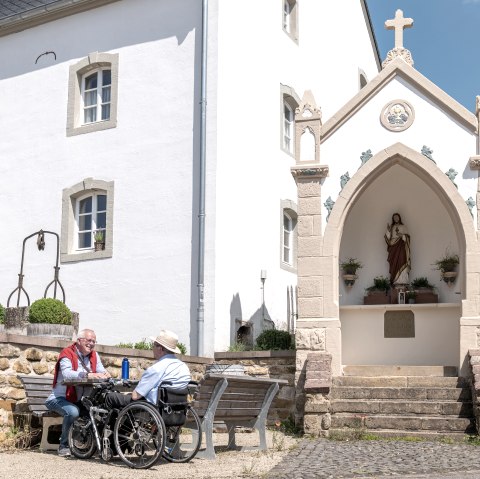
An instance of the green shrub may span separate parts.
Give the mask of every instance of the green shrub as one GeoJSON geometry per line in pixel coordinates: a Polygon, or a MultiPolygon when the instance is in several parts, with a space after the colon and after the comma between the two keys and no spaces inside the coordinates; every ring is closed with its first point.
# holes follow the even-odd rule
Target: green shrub
{"type": "Polygon", "coordinates": [[[180,349],[181,353],[181,354],[186,355],[187,353],[187,348],[185,344],[179,342],[178,344],[177,342],[177,347],[180,349]]]}
{"type": "Polygon", "coordinates": [[[43,298],[36,301],[30,306],[29,315],[29,323],[64,324],[71,325],[72,321],[72,314],[70,310],[62,301],[51,298],[43,298]]]}
{"type": "Polygon", "coordinates": [[[294,342],[292,336],[289,332],[280,330],[273,329],[264,331],[256,338],[256,346],[258,350],[284,350],[295,349],[294,342]]]}
{"type": "MultiPolygon", "coordinates": [[[[144,338],[140,341],[135,343],[120,343],[116,345],[116,347],[133,349],[146,350],[152,350],[153,348],[153,342],[144,338]]],[[[177,345],[181,352],[181,354],[186,354],[187,350],[186,346],[182,343],[178,343],[177,345]]]]}
{"type": "Polygon", "coordinates": [[[228,347],[228,352],[241,352],[246,351],[250,348],[248,346],[242,342],[238,341],[236,341],[228,347]]]}
{"type": "Polygon", "coordinates": [[[153,348],[153,342],[144,338],[140,341],[135,343],[133,346],[134,349],[145,350],[152,350],[153,348]]]}
{"type": "Polygon", "coordinates": [[[0,304],[0,324],[4,324],[5,320],[5,311],[4,307],[0,304]]]}

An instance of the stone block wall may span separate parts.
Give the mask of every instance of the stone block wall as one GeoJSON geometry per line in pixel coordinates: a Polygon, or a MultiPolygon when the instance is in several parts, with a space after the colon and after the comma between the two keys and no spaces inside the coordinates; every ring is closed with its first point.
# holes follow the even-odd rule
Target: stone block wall
{"type": "Polygon", "coordinates": [[[470,385],[471,387],[472,401],[473,411],[475,419],[477,434],[480,434],[480,349],[473,350],[469,350],[469,361],[471,369],[470,385]]]}
{"type": "Polygon", "coordinates": [[[282,421],[287,419],[293,417],[295,410],[295,351],[246,351],[244,352],[227,352],[215,353],[215,363],[222,364],[240,364],[244,366],[247,374],[253,376],[288,380],[288,385],[281,386],[279,391],[273,402],[268,414],[268,424],[271,425],[278,421],[282,421]]]}
{"type": "Polygon", "coordinates": [[[305,434],[316,436],[328,437],[328,432],[330,428],[331,418],[329,411],[330,404],[329,395],[332,382],[332,371],[331,367],[332,361],[332,354],[325,353],[308,353],[305,368],[305,382],[304,386],[305,398],[303,424],[305,434]]]}
{"type": "MultiPolygon", "coordinates": [[[[0,425],[11,425],[13,407],[18,412],[27,412],[27,407],[23,387],[16,375],[21,374],[44,375],[53,377],[54,368],[60,351],[73,342],[69,340],[62,340],[44,337],[9,334],[4,332],[0,336],[0,425]]],[[[146,368],[153,364],[154,360],[152,351],[145,351],[97,345],[95,349],[100,355],[103,364],[113,377],[121,378],[121,365],[124,357],[128,357],[130,364],[130,379],[139,379],[146,368]]],[[[212,363],[214,359],[178,355],[188,365],[193,379],[199,381],[204,375],[206,366],[212,363]]]]}

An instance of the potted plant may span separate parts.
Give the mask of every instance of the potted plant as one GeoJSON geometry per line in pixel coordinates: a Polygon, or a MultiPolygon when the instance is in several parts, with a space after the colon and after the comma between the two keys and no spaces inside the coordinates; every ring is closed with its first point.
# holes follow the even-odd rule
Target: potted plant
{"type": "Polygon", "coordinates": [[[431,303],[438,303],[438,295],[434,293],[435,286],[429,282],[428,277],[418,277],[411,281],[410,289],[414,290],[415,298],[415,302],[420,304],[431,303]]]}
{"type": "Polygon", "coordinates": [[[426,277],[416,277],[411,283],[411,287],[413,290],[426,289],[433,289],[434,285],[430,284],[428,278],[426,277]]]}
{"type": "Polygon", "coordinates": [[[413,304],[415,303],[416,295],[415,291],[412,289],[410,289],[406,291],[406,299],[409,304],[413,304]]]}
{"type": "Polygon", "coordinates": [[[457,268],[460,261],[458,254],[451,254],[447,251],[443,257],[434,263],[436,269],[440,271],[442,280],[448,285],[452,285],[455,280],[457,276],[457,268]]]}
{"type": "Polygon", "coordinates": [[[390,283],[389,279],[383,276],[378,276],[374,278],[373,283],[370,287],[366,288],[366,295],[364,298],[364,304],[384,304],[389,303],[388,293],[390,289],[390,283]]]}
{"type": "Polygon", "coordinates": [[[340,267],[343,272],[342,278],[343,277],[345,285],[348,287],[352,287],[355,282],[357,278],[356,271],[364,266],[360,261],[355,258],[350,258],[340,263],[340,267]]]}
{"type": "Polygon", "coordinates": [[[96,230],[94,233],[94,247],[95,251],[100,251],[105,249],[105,239],[104,230],[96,230]]]}

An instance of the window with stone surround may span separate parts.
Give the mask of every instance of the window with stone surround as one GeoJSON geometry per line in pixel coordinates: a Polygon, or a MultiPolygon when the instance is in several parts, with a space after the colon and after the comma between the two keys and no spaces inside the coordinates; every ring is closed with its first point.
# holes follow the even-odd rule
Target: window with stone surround
{"type": "Polygon", "coordinates": [[[62,195],[61,259],[62,263],[66,262],[87,260],[112,257],[113,251],[113,215],[114,193],[114,183],[91,178],[87,178],[69,188],[64,189],[62,195]],[[101,233],[104,244],[104,249],[96,251],[95,244],[95,234],[101,233]]]}
{"type": "Polygon", "coordinates": [[[98,53],[91,53],[87,58],[75,64],[70,66],[68,95],[67,122],[66,133],[70,136],[117,127],[118,75],[118,54],[98,53]]]}
{"type": "Polygon", "coordinates": [[[281,200],[281,255],[280,262],[281,268],[292,272],[296,272],[297,262],[297,208],[295,203],[290,200],[281,200]]]}
{"type": "Polygon", "coordinates": [[[292,156],[295,154],[295,111],[301,101],[294,89],[286,85],[280,84],[281,100],[281,140],[280,145],[281,149],[292,156]]]}

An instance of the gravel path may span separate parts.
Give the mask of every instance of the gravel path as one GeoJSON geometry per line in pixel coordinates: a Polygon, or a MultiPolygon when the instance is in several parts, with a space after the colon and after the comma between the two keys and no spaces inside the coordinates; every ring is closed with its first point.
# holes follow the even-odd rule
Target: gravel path
{"type": "MultiPolygon", "coordinates": [[[[73,458],[59,458],[55,452],[41,453],[38,448],[29,450],[18,450],[0,453],[0,478],[19,479],[64,479],[71,476],[77,479],[198,479],[215,479],[247,477],[263,477],[293,448],[298,444],[299,440],[286,436],[278,432],[267,431],[267,442],[269,446],[269,450],[265,452],[255,451],[227,451],[225,447],[217,449],[217,456],[215,460],[194,459],[188,464],[173,464],[162,462],[147,470],[133,470],[124,465],[118,458],[107,464],[96,458],[88,460],[80,460],[73,458]]],[[[257,444],[258,436],[252,433],[237,434],[237,445],[248,445],[257,444]]],[[[215,434],[217,444],[228,444],[228,434],[215,434]]]]}

